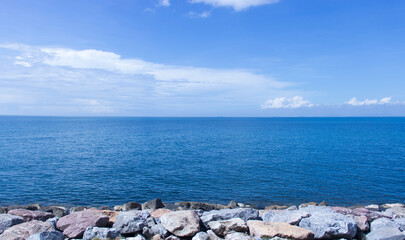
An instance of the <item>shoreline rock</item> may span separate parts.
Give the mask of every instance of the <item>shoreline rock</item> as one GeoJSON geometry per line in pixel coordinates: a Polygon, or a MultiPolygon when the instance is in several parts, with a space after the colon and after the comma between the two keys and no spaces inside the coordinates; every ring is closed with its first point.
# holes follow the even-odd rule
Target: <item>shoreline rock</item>
{"type": "Polygon", "coordinates": [[[50,206],[42,207],[38,204],[3,207],[8,213],[0,214],[0,240],[49,240],[117,238],[131,240],[249,240],[326,239],[405,240],[405,205],[401,203],[394,203],[379,205],[375,204],[351,207],[328,206],[325,202],[320,203],[310,202],[296,206],[274,205],[258,209],[246,204],[231,201],[228,205],[192,202],[181,202],[174,204],[164,203],[159,199],[155,199],[142,204],[133,202],[115,206],[113,211],[110,207],[94,208],[87,206],[72,207],[56,206],[50,206]]]}

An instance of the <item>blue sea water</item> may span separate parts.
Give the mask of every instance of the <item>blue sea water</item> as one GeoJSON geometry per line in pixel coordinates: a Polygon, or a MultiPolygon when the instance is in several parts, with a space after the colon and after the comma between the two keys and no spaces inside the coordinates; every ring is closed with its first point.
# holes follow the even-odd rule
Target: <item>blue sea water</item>
{"type": "Polygon", "coordinates": [[[185,201],[198,201],[226,203],[232,200],[260,205],[276,203],[283,204],[296,204],[304,202],[326,200],[329,204],[344,205],[395,202],[405,202],[405,118],[102,118],[24,117],[0,117],[0,205],[33,203],[87,205],[113,205],[133,201],[141,202],[155,198],[168,202],[185,201]]]}

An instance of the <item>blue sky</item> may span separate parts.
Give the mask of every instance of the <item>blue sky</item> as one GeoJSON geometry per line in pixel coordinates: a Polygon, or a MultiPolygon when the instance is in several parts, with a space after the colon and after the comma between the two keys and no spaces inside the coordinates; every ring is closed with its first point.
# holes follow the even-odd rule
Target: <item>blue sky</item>
{"type": "Polygon", "coordinates": [[[117,116],[405,116],[405,1],[379,0],[357,1],[345,0],[111,0],[5,0],[0,3],[0,115],[117,116]]]}

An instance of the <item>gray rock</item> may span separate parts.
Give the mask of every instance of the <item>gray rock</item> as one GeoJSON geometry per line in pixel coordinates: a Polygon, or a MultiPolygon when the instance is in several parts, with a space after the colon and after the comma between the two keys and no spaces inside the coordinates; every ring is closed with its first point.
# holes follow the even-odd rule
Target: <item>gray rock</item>
{"type": "Polygon", "coordinates": [[[134,237],[126,238],[126,240],[146,240],[145,237],[140,234],[139,234],[134,237]]]}
{"type": "Polygon", "coordinates": [[[116,221],[113,226],[114,228],[118,229],[121,233],[122,234],[128,234],[132,233],[141,232],[146,225],[147,227],[147,220],[150,215],[149,211],[132,210],[130,211],[120,212],[116,219],[116,221]]]}
{"type": "Polygon", "coordinates": [[[15,209],[23,209],[27,210],[34,211],[41,209],[40,205],[37,203],[33,204],[27,205],[12,205],[7,207],[8,211],[15,209]]]}
{"type": "Polygon", "coordinates": [[[83,211],[87,209],[89,209],[89,207],[83,206],[76,206],[78,207],[74,207],[70,208],[70,213],[73,213],[83,211]]]}
{"type": "Polygon", "coordinates": [[[0,214],[0,234],[1,234],[7,229],[13,226],[24,222],[24,220],[22,217],[9,214],[0,214]]]}
{"type": "Polygon", "coordinates": [[[221,240],[221,238],[215,234],[212,230],[207,230],[207,234],[209,235],[209,239],[212,240],[221,240]]]}
{"type": "Polygon", "coordinates": [[[210,236],[205,232],[200,232],[196,234],[192,239],[193,240],[210,240],[210,236]]]}
{"type": "Polygon", "coordinates": [[[388,209],[384,212],[384,213],[388,215],[393,217],[394,218],[405,218],[405,208],[401,207],[393,207],[388,209]]]}
{"type": "Polygon", "coordinates": [[[191,210],[187,210],[185,211],[179,211],[167,213],[161,216],[160,220],[164,228],[170,232],[178,237],[192,237],[200,231],[200,219],[196,212],[191,210]]]}
{"type": "Polygon", "coordinates": [[[155,234],[162,235],[164,237],[166,237],[170,235],[170,233],[164,228],[162,224],[158,223],[152,226],[150,226],[151,231],[155,234]]]}
{"type": "Polygon", "coordinates": [[[230,233],[225,236],[225,240],[256,240],[255,238],[246,234],[238,232],[233,232],[235,233],[230,233]]]}
{"type": "Polygon", "coordinates": [[[294,225],[298,225],[302,218],[305,218],[310,216],[311,215],[307,212],[300,210],[286,210],[279,212],[273,211],[265,212],[262,217],[264,222],[283,222],[288,223],[294,225]]]}
{"type": "Polygon", "coordinates": [[[23,217],[25,221],[37,220],[44,221],[45,221],[50,218],[54,217],[54,215],[50,213],[42,211],[34,211],[23,209],[15,209],[7,211],[9,212],[7,213],[10,214],[18,216],[23,217]]]}
{"type": "Polygon", "coordinates": [[[401,231],[405,231],[405,218],[396,218],[398,219],[393,219],[393,220],[397,225],[398,223],[399,228],[401,231]]]}
{"type": "Polygon", "coordinates": [[[47,231],[45,232],[37,233],[30,236],[27,240],[64,240],[64,236],[62,232],[58,231],[47,231]]]}
{"type": "Polygon", "coordinates": [[[152,200],[151,200],[142,204],[142,210],[147,210],[154,211],[161,208],[164,208],[165,206],[162,201],[161,199],[154,199],[152,200]]]}
{"type": "Polygon", "coordinates": [[[304,218],[300,221],[299,226],[307,229],[313,232],[316,239],[329,238],[348,238],[350,239],[356,236],[357,230],[357,224],[355,220],[344,215],[329,210],[325,207],[313,207],[300,208],[305,212],[305,211],[311,214],[311,216],[307,218],[304,218]]]}
{"type": "Polygon", "coordinates": [[[250,220],[259,219],[259,211],[255,209],[251,208],[239,208],[235,209],[230,209],[214,210],[202,213],[201,220],[207,225],[209,221],[228,220],[234,218],[240,218],[245,221],[250,220]]]}
{"type": "Polygon", "coordinates": [[[142,235],[146,237],[144,238],[150,239],[156,234],[148,227],[144,227],[142,230],[142,235]]]}
{"type": "Polygon", "coordinates": [[[55,228],[53,229],[57,230],[56,223],[58,222],[59,218],[57,217],[53,217],[55,218],[51,218],[45,221],[49,223],[55,228]]]}
{"type": "Polygon", "coordinates": [[[141,204],[136,202],[129,202],[127,203],[126,203],[122,205],[120,205],[114,206],[114,211],[124,211],[137,210],[141,210],[141,204]]]}
{"type": "Polygon", "coordinates": [[[65,207],[59,206],[45,206],[47,207],[42,207],[42,210],[52,213],[54,216],[59,217],[59,218],[64,216],[68,214],[69,213],[67,209],[65,207]]]}
{"type": "Polygon", "coordinates": [[[400,207],[405,208],[405,204],[399,203],[393,203],[391,204],[383,204],[381,207],[386,209],[396,207],[400,207]]]}
{"type": "Polygon", "coordinates": [[[370,227],[370,231],[375,231],[379,229],[386,228],[394,228],[399,230],[401,227],[402,226],[398,223],[392,220],[385,218],[380,218],[371,222],[370,227]]]}
{"type": "Polygon", "coordinates": [[[229,233],[232,232],[247,232],[248,228],[246,224],[242,219],[238,218],[237,218],[232,219],[219,221],[214,221],[208,222],[208,225],[211,230],[217,235],[221,237],[223,237],[229,233]]]}
{"type": "Polygon", "coordinates": [[[119,231],[117,229],[113,228],[108,228],[92,227],[88,227],[84,233],[83,238],[83,240],[91,240],[95,238],[104,239],[113,239],[121,236],[119,231]]]}
{"type": "Polygon", "coordinates": [[[372,205],[368,205],[363,208],[367,209],[371,211],[380,211],[381,209],[379,205],[375,204],[370,204],[372,205]]]}
{"type": "Polygon", "coordinates": [[[201,210],[206,211],[217,210],[226,208],[226,206],[219,204],[214,204],[199,202],[179,202],[174,205],[180,206],[179,207],[183,210],[201,210]]]}
{"type": "Polygon", "coordinates": [[[181,239],[176,236],[172,235],[167,237],[166,236],[165,240],[179,240],[181,239]]]}
{"type": "Polygon", "coordinates": [[[366,235],[366,240],[404,240],[405,238],[405,234],[398,229],[394,228],[381,228],[372,231],[366,235]]]}

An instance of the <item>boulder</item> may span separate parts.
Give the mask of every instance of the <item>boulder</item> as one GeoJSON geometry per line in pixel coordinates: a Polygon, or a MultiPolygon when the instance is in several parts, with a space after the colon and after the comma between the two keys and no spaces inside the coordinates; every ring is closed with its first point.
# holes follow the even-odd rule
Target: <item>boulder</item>
{"type": "Polygon", "coordinates": [[[15,209],[22,209],[34,211],[41,209],[40,205],[37,203],[33,204],[27,205],[12,205],[7,207],[8,211],[15,209]]]}
{"type": "Polygon", "coordinates": [[[405,208],[401,207],[391,207],[393,208],[388,208],[384,213],[387,215],[392,216],[394,218],[405,218],[405,208]]]}
{"type": "Polygon", "coordinates": [[[288,223],[294,225],[298,225],[302,218],[305,218],[310,216],[310,214],[301,210],[283,210],[285,211],[277,212],[273,211],[265,212],[262,217],[263,221],[268,222],[281,222],[288,223]]]}
{"type": "Polygon", "coordinates": [[[243,220],[239,218],[235,218],[233,219],[218,221],[214,221],[208,222],[208,225],[211,230],[217,235],[221,237],[223,237],[229,233],[232,232],[247,232],[248,230],[247,226],[244,220],[243,220]]]}
{"type": "Polygon", "coordinates": [[[151,240],[165,240],[163,236],[158,234],[156,235],[154,235],[151,240]]]}
{"type": "Polygon", "coordinates": [[[57,230],[56,225],[56,224],[59,219],[58,217],[53,217],[55,218],[51,218],[45,221],[49,223],[55,228],[53,229],[57,230]]]}
{"type": "Polygon", "coordinates": [[[160,217],[160,220],[164,228],[170,232],[178,237],[192,237],[200,231],[200,219],[196,212],[191,210],[179,211],[167,213],[160,217]]]}
{"type": "Polygon", "coordinates": [[[62,232],[58,231],[44,231],[46,232],[37,233],[30,236],[27,240],[64,240],[64,236],[62,232]]]}
{"type": "Polygon", "coordinates": [[[299,208],[301,208],[309,206],[317,206],[319,205],[315,202],[307,202],[309,203],[304,203],[299,205],[299,208]]]}
{"type": "Polygon", "coordinates": [[[67,237],[72,238],[81,238],[88,227],[104,227],[108,225],[109,219],[108,217],[98,212],[91,210],[86,210],[82,211],[76,212],[60,218],[56,224],[57,229],[61,230],[67,237]]]}
{"type": "Polygon", "coordinates": [[[24,222],[24,220],[22,217],[9,214],[0,214],[0,234],[1,234],[7,229],[13,226],[24,222]]]}
{"type": "Polygon", "coordinates": [[[381,218],[374,220],[370,225],[370,231],[374,231],[383,228],[394,228],[400,230],[401,226],[399,223],[389,219],[385,218],[381,218]]]}
{"type": "Polygon", "coordinates": [[[154,218],[160,218],[163,214],[167,213],[172,212],[172,211],[168,209],[161,208],[159,209],[158,209],[152,212],[151,215],[154,218]]]}
{"type": "Polygon", "coordinates": [[[174,205],[180,206],[179,207],[183,210],[200,210],[207,211],[223,209],[227,207],[227,206],[219,204],[214,204],[199,202],[179,202],[174,205]]]}
{"type": "Polygon", "coordinates": [[[398,219],[393,219],[394,222],[398,225],[400,230],[403,231],[405,231],[405,218],[396,218],[398,219]]]}
{"type": "Polygon", "coordinates": [[[255,238],[244,233],[236,232],[232,233],[230,233],[225,236],[225,240],[256,240],[255,238]]]}
{"type": "Polygon", "coordinates": [[[250,220],[259,219],[259,211],[255,209],[251,208],[239,208],[235,209],[230,209],[214,210],[202,213],[201,220],[207,225],[209,221],[228,220],[234,218],[240,218],[245,221],[250,220]]]}
{"type": "Polygon", "coordinates": [[[366,235],[366,240],[404,240],[405,238],[405,234],[398,229],[394,228],[381,228],[372,231],[366,235]]]}
{"type": "Polygon", "coordinates": [[[161,199],[154,199],[152,200],[151,200],[142,204],[142,210],[147,210],[154,211],[161,208],[164,208],[165,206],[162,201],[161,199]]]}
{"type": "Polygon", "coordinates": [[[328,206],[326,201],[323,201],[319,203],[318,206],[328,206]]]}
{"type": "Polygon", "coordinates": [[[127,203],[126,203],[122,205],[120,205],[114,206],[114,211],[124,211],[137,210],[141,210],[141,204],[136,202],[129,202],[127,203]]]}
{"type": "Polygon", "coordinates": [[[366,216],[353,216],[352,218],[356,221],[358,228],[363,232],[368,232],[370,230],[370,226],[368,220],[366,216]]]}
{"type": "Polygon", "coordinates": [[[405,208],[405,204],[399,203],[393,203],[391,204],[383,204],[381,207],[385,209],[396,207],[400,207],[405,208]]]}
{"type": "Polygon", "coordinates": [[[265,210],[284,210],[288,208],[288,206],[282,205],[284,206],[276,205],[270,205],[272,206],[267,206],[266,205],[265,210]]]}
{"type": "Polygon", "coordinates": [[[22,217],[26,221],[37,220],[41,221],[45,221],[50,218],[54,217],[54,215],[50,213],[41,211],[34,211],[22,209],[16,209],[8,211],[8,214],[10,214],[22,217]]]}
{"type": "Polygon", "coordinates": [[[24,240],[28,238],[30,236],[34,234],[49,231],[53,231],[53,226],[49,223],[35,220],[31,220],[33,221],[23,223],[16,225],[13,226],[4,231],[0,236],[0,240],[24,240]]]}
{"type": "Polygon", "coordinates": [[[83,236],[83,240],[91,240],[95,238],[104,239],[113,239],[121,236],[120,232],[117,229],[113,228],[108,228],[92,227],[88,227],[84,233],[83,236]]]}
{"type": "Polygon", "coordinates": [[[300,221],[299,226],[306,229],[311,231],[316,235],[314,236],[316,239],[329,238],[348,238],[350,239],[356,236],[357,230],[357,224],[355,220],[346,216],[342,214],[337,213],[330,210],[325,207],[307,207],[300,210],[306,211],[312,215],[308,218],[304,218],[300,221]]]}
{"type": "Polygon", "coordinates": [[[42,211],[43,209],[44,211],[52,213],[54,216],[59,217],[59,218],[64,216],[68,214],[69,213],[67,209],[65,207],[59,206],[45,206],[47,207],[42,207],[42,211]]]}
{"type": "Polygon", "coordinates": [[[379,205],[375,204],[370,204],[372,205],[368,205],[364,207],[366,209],[372,211],[380,211],[381,209],[379,205]]]}
{"type": "Polygon", "coordinates": [[[274,223],[266,222],[255,220],[251,220],[247,222],[247,224],[251,235],[258,238],[271,238],[275,237],[290,238],[303,240],[310,239],[314,239],[314,233],[306,229],[285,223],[274,223]]]}
{"type": "Polygon", "coordinates": [[[116,219],[120,212],[116,211],[108,210],[90,209],[89,210],[98,212],[108,217],[109,219],[107,226],[108,227],[112,227],[113,225],[116,221],[116,219]]]}
{"type": "Polygon", "coordinates": [[[207,230],[207,234],[209,235],[209,239],[212,240],[221,240],[221,238],[215,234],[212,230],[207,230]]]}
{"type": "Polygon", "coordinates": [[[133,210],[129,211],[120,212],[116,219],[116,221],[113,226],[114,228],[118,229],[121,233],[122,234],[129,234],[139,232],[141,232],[146,225],[147,227],[147,220],[150,215],[149,211],[133,210]]]}
{"type": "Polygon", "coordinates": [[[73,213],[83,211],[87,209],[89,209],[89,207],[85,206],[78,206],[70,208],[70,213],[73,213]]]}
{"type": "Polygon", "coordinates": [[[146,240],[145,237],[140,234],[136,235],[135,237],[131,237],[125,239],[127,240],[146,240]]]}
{"type": "Polygon", "coordinates": [[[176,236],[172,235],[169,236],[164,239],[167,240],[179,240],[181,239],[176,236]]]}
{"type": "Polygon", "coordinates": [[[193,240],[210,240],[210,236],[205,232],[200,232],[196,234],[192,239],[193,240]]]}

